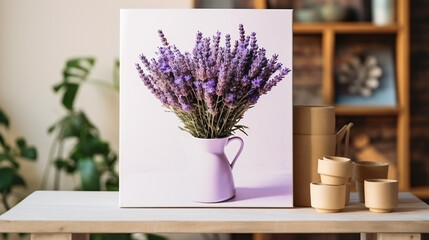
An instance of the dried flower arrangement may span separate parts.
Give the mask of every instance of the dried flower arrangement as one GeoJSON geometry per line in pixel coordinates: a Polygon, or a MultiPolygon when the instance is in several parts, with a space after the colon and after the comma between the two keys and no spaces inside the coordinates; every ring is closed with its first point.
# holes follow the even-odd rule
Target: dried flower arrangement
{"type": "Polygon", "coordinates": [[[159,47],[157,53],[158,60],[153,59],[149,60],[141,53],[140,58],[142,66],[137,63],[136,68],[143,83],[161,102],[163,106],[171,110],[185,124],[181,129],[198,138],[221,138],[231,135],[237,130],[244,132],[247,127],[238,124],[247,110],[255,105],[261,95],[268,92],[290,72],[289,67],[282,68],[282,63],[278,63],[278,55],[274,54],[270,60],[266,56],[266,50],[258,46],[255,31],[246,37],[243,25],[239,24],[239,31],[240,39],[235,41],[234,45],[231,49],[231,38],[228,33],[225,37],[225,47],[220,46],[221,33],[217,31],[216,36],[203,38],[201,31],[197,33],[195,46],[192,53],[186,52],[182,53],[175,45],[170,45],[161,30],[158,31],[163,46],[159,47]],[[142,70],[143,65],[147,71],[142,70]]]}

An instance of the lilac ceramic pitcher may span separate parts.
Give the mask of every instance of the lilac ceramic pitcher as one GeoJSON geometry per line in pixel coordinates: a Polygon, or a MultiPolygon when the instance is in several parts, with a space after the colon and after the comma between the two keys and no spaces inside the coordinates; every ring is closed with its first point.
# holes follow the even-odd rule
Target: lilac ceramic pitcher
{"type": "Polygon", "coordinates": [[[244,144],[243,140],[239,136],[230,137],[211,139],[206,139],[196,138],[188,139],[188,177],[188,188],[192,201],[211,203],[224,201],[233,198],[235,195],[235,188],[232,171],[233,167],[242,151],[244,144]],[[239,141],[240,145],[239,150],[231,162],[230,162],[225,154],[224,149],[231,141],[239,141]]]}

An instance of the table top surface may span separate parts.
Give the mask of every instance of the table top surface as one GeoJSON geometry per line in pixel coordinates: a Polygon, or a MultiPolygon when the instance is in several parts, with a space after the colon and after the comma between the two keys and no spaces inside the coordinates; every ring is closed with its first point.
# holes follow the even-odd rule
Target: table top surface
{"type": "Polygon", "coordinates": [[[0,216],[0,232],[53,232],[80,233],[84,232],[93,233],[129,233],[136,232],[159,233],[207,233],[211,232],[222,233],[323,233],[334,232],[338,233],[379,232],[411,233],[416,232],[429,232],[429,206],[410,193],[399,193],[399,205],[392,213],[371,213],[362,203],[358,203],[356,194],[352,192],[350,204],[339,213],[320,213],[311,208],[119,208],[119,192],[44,191],[36,191],[29,196],[12,209],[0,216]]]}

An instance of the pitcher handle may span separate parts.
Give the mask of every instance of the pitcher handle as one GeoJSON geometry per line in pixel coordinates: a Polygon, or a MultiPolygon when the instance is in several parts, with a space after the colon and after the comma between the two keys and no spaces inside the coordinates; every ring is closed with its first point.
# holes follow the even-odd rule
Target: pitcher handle
{"type": "Polygon", "coordinates": [[[341,144],[344,138],[345,145],[344,148],[344,155],[342,156],[349,157],[349,146],[350,130],[353,125],[353,123],[349,123],[344,126],[343,127],[340,131],[337,132],[336,137],[336,154],[337,156],[341,156],[341,144]]]}
{"type": "Polygon", "coordinates": [[[226,145],[230,144],[228,143],[234,140],[238,140],[240,143],[241,144],[239,149],[237,153],[234,158],[230,164],[231,169],[233,169],[234,166],[236,161],[240,155],[243,149],[244,145],[244,141],[238,136],[233,136],[235,137],[231,137],[227,140],[226,145]]]}

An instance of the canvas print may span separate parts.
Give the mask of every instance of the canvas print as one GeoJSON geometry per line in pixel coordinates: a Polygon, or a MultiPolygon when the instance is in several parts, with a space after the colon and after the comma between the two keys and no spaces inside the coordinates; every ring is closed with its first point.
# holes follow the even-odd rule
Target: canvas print
{"type": "Polygon", "coordinates": [[[120,207],[292,207],[292,73],[292,10],[219,10],[197,9],[188,10],[158,9],[122,9],[121,13],[120,36],[121,65],[120,98],[120,207]]]}

